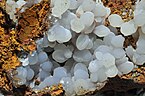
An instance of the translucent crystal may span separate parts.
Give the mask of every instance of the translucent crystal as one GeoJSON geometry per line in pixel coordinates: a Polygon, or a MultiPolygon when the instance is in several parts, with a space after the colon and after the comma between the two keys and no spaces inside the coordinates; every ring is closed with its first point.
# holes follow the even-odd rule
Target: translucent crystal
{"type": "Polygon", "coordinates": [[[84,0],[82,4],[81,5],[83,10],[86,11],[92,11],[95,7],[95,2],[92,0],[84,0]]]}
{"type": "Polygon", "coordinates": [[[119,65],[128,61],[128,57],[124,56],[123,58],[117,59],[115,60],[115,64],[118,65],[119,65]]]}
{"type": "Polygon", "coordinates": [[[45,62],[40,65],[43,70],[49,72],[51,71],[53,64],[49,61],[47,61],[45,62]]]}
{"type": "Polygon", "coordinates": [[[135,10],[134,14],[134,18],[135,24],[139,26],[143,26],[145,23],[144,21],[145,17],[145,10],[135,10]]]}
{"type": "Polygon", "coordinates": [[[82,21],[78,18],[71,20],[71,29],[77,33],[80,33],[85,27],[86,26],[82,23],[84,22],[80,22],[82,21]]]}
{"type": "Polygon", "coordinates": [[[75,0],[70,0],[70,4],[69,9],[72,9],[70,10],[75,9],[78,7],[78,2],[75,0]]]}
{"type": "Polygon", "coordinates": [[[96,16],[105,16],[107,14],[107,10],[106,9],[102,4],[98,3],[98,5],[97,3],[93,11],[93,12],[95,15],[96,16]]]}
{"type": "Polygon", "coordinates": [[[49,59],[48,58],[48,57],[46,52],[40,52],[38,55],[38,59],[39,63],[43,63],[44,62],[49,59]]]}
{"type": "Polygon", "coordinates": [[[105,45],[101,45],[93,52],[96,53],[94,52],[99,51],[103,53],[112,53],[113,48],[110,46],[105,45]]]}
{"type": "Polygon", "coordinates": [[[88,72],[88,70],[85,64],[81,63],[77,63],[74,67],[74,72],[78,70],[78,69],[83,70],[87,72],[88,72]]]}
{"type": "Polygon", "coordinates": [[[36,64],[38,61],[38,55],[36,51],[34,52],[33,53],[28,55],[29,64],[32,65],[36,64]]]}
{"type": "Polygon", "coordinates": [[[100,68],[97,72],[98,76],[98,82],[102,82],[106,80],[107,80],[107,76],[105,72],[105,68],[104,67],[100,68]]]}
{"type": "MultiPolygon", "coordinates": [[[[72,12],[69,11],[65,12],[62,16],[62,18],[57,21],[65,28],[70,30],[71,28],[70,21],[78,17],[75,16],[77,15],[72,12]]],[[[70,0],[73,1],[75,0],[70,0]]]]}
{"type": "Polygon", "coordinates": [[[52,15],[56,17],[61,17],[62,14],[69,8],[70,4],[70,0],[55,0],[54,3],[54,7],[52,9],[52,15]]]}
{"type": "Polygon", "coordinates": [[[27,75],[26,79],[29,80],[31,80],[34,76],[34,72],[29,66],[27,69],[27,75]]]}
{"type": "Polygon", "coordinates": [[[80,69],[79,69],[75,71],[74,72],[74,78],[77,79],[88,79],[89,77],[89,76],[88,72],[80,69]]]}
{"type": "Polygon", "coordinates": [[[111,42],[111,43],[114,47],[118,47],[122,48],[124,43],[125,39],[122,35],[120,35],[112,37],[111,42]]]}
{"type": "Polygon", "coordinates": [[[105,53],[103,56],[103,60],[105,63],[104,64],[105,68],[109,68],[111,66],[115,65],[115,57],[109,53],[105,53]]]}
{"type": "Polygon", "coordinates": [[[121,64],[118,66],[117,67],[120,72],[122,72],[122,74],[126,74],[132,71],[134,67],[134,64],[133,63],[128,61],[129,62],[126,62],[122,64],[121,64]]]}
{"type": "Polygon", "coordinates": [[[77,95],[85,94],[86,93],[90,91],[94,91],[95,87],[94,88],[94,84],[87,80],[81,79],[77,79],[74,83],[74,89],[77,95]]]}
{"type": "Polygon", "coordinates": [[[79,50],[81,50],[86,49],[90,42],[91,43],[92,43],[91,40],[90,40],[88,35],[86,35],[80,34],[78,38],[77,37],[76,45],[79,50]]]}
{"type": "Polygon", "coordinates": [[[126,50],[127,57],[128,55],[131,59],[132,58],[135,50],[134,49],[132,46],[128,46],[125,50],[126,50]]]}
{"type": "Polygon", "coordinates": [[[68,42],[71,38],[72,36],[70,30],[67,29],[62,26],[58,25],[54,25],[48,32],[47,34],[49,42],[50,41],[51,42],[58,41],[59,43],[68,42]]]}
{"type": "Polygon", "coordinates": [[[18,67],[17,69],[17,73],[18,71],[17,77],[22,78],[22,77],[25,78],[27,77],[27,69],[23,67],[18,67]]]}
{"type": "Polygon", "coordinates": [[[110,33],[110,29],[103,25],[99,25],[101,26],[97,26],[94,31],[94,32],[97,36],[102,37],[106,36],[110,33]]]}
{"type": "Polygon", "coordinates": [[[63,78],[61,77],[66,77],[67,75],[67,70],[66,69],[62,67],[57,67],[59,68],[55,68],[53,74],[53,76],[59,79],[63,78]]]}
{"type": "Polygon", "coordinates": [[[66,61],[67,59],[64,55],[64,50],[55,50],[52,54],[53,59],[60,63],[62,63],[66,61]]]}
{"type": "Polygon", "coordinates": [[[90,79],[92,82],[97,82],[98,80],[98,76],[97,72],[93,72],[92,74],[91,72],[90,79]]]}
{"type": "Polygon", "coordinates": [[[134,23],[134,21],[128,21],[130,22],[126,22],[121,25],[121,33],[125,36],[131,35],[136,32],[137,28],[137,27],[134,23]]]}
{"type": "Polygon", "coordinates": [[[111,32],[109,33],[111,34],[109,34],[103,38],[103,40],[105,44],[106,45],[110,45],[108,46],[112,45],[111,41],[113,37],[114,39],[115,35],[115,34],[111,32]]]}
{"type": "Polygon", "coordinates": [[[101,67],[103,67],[102,61],[94,60],[95,61],[91,61],[89,64],[88,68],[90,72],[94,72],[98,71],[101,67]]]}
{"type": "Polygon", "coordinates": [[[74,88],[72,79],[69,77],[63,77],[60,81],[61,85],[62,84],[65,91],[66,95],[71,96],[74,92],[74,88]]]}
{"type": "Polygon", "coordinates": [[[15,3],[17,4],[17,8],[21,8],[25,3],[26,5],[26,1],[22,0],[19,0],[15,3]]]}
{"type": "Polygon", "coordinates": [[[108,18],[109,21],[111,26],[116,27],[120,27],[123,22],[123,21],[120,15],[116,14],[111,14],[108,18]]]}
{"type": "MultiPolygon", "coordinates": [[[[94,20],[94,14],[91,12],[86,12],[82,14],[80,18],[81,22],[86,26],[91,26],[93,24],[94,20]],[[89,18],[89,19],[88,20],[88,18],[89,18]]],[[[90,1],[91,0],[89,0],[89,1],[90,1]]]]}
{"type": "Polygon", "coordinates": [[[46,71],[41,70],[39,73],[39,77],[41,81],[42,81],[49,76],[50,76],[50,73],[46,71]]]}
{"type": "Polygon", "coordinates": [[[115,49],[114,49],[112,53],[115,58],[117,59],[122,58],[126,55],[124,50],[121,48],[117,48],[115,49]]]}
{"type": "Polygon", "coordinates": [[[115,65],[110,67],[106,70],[105,74],[106,72],[107,77],[114,77],[118,74],[118,70],[116,66],[115,65]]]}
{"type": "Polygon", "coordinates": [[[134,53],[133,58],[133,62],[138,65],[143,65],[145,62],[145,54],[141,55],[141,54],[134,53]]]}
{"type": "Polygon", "coordinates": [[[75,61],[80,62],[88,62],[92,59],[92,55],[89,50],[82,50],[80,51],[75,51],[73,57],[75,61]]]}
{"type": "Polygon", "coordinates": [[[145,34],[145,24],[141,26],[141,29],[144,34],[145,34]]]}
{"type": "Polygon", "coordinates": [[[83,8],[81,7],[83,6],[79,6],[77,10],[76,11],[76,15],[79,16],[83,14],[84,12],[83,8]]]}

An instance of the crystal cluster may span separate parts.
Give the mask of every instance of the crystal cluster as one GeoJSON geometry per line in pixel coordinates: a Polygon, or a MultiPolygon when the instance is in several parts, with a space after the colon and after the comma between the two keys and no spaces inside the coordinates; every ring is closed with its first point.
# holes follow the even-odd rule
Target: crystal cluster
{"type": "MultiPolygon", "coordinates": [[[[95,91],[99,85],[99,89],[103,87],[108,79],[117,76],[122,76],[131,72],[133,69],[138,67],[138,65],[143,65],[145,62],[145,21],[144,23],[145,15],[145,7],[144,9],[145,0],[137,1],[134,12],[134,18],[126,21],[118,14],[111,14],[110,8],[104,6],[101,0],[51,0],[52,13],[50,18],[54,21],[52,27],[47,30],[42,38],[36,40],[36,45],[37,49],[28,54],[25,58],[18,58],[22,62],[22,66],[17,67],[16,72],[17,74],[14,75],[15,80],[13,80],[13,83],[17,83],[19,85],[27,85],[35,91],[40,91],[47,87],[62,83],[66,96],[72,96],[76,94],[79,95],[83,95],[89,92],[95,91]],[[135,49],[129,44],[125,49],[124,44],[127,36],[132,36],[137,41],[135,49]],[[108,26],[105,25],[106,20],[108,20],[110,25],[108,26]],[[36,81],[39,81],[39,84],[36,84],[36,81]]],[[[23,5],[27,1],[17,2],[23,5]]],[[[28,20],[32,17],[30,16],[27,17],[28,13],[23,16],[26,16],[28,20]]],[[[10,1],[8,0],[6,4],[12,4],[10,1]]],[[[30,28],[24,32],[31,32],[30,28]]],[[[37,27],[36,21],[33,27],[37,27]]],[[[23,13],[27,12],[24,7],[23,13]]],[[[39,0],[32,0],[38,3],[39,0]]],[[[28,0],[28,5],[32,3],[28,0]]],[[[22,24],[19,21],[18,24],[22,24]]],[[[24,38],[23,40],[28,38],[24,38]]]]}

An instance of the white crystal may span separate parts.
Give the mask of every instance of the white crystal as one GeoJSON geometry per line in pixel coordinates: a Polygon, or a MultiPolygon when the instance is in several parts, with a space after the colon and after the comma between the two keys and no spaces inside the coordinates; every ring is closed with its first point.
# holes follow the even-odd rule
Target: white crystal
{"type": "Polygon", "coordinates": [[[104,68],[100,68],[97,72],[98,76],[98,82],[102,82],[106,80],[107,80],[107,76],[105,72],[106,69],[103,67],[104,68]]]}
{"type": "Polygon", "coordinates": [[[50,73],[46,71],[41,70],[39,73],[39,77],[41,81],[42,81],[49,76],[50,76],[50,73]]]}
{"type": "Polygon", "coordinates": [[[61,26],[57,24],[58,25],[55,25],[49,30],[47,34],[49,42],[50,41],[51,42],[58,41],[60,43],[67,42],[72,38],[72,34],[71,34],[70,30],[67,29],[62,26],[61,26]]]}
{"type": "Polygon", "coordinates": [[[45,62],[40,65],[43,70],[49,72],[50,72],[53,66],[53,64],[49,61],[47,61],[45,62]]]}
{"type": "Polygon", "coordinates": [[[96,16],[105,16],[107,14],[107,10],[106,9],[102,4],[98,3],[97,5],[96,3],[96,6],[93,11],[93,12],[95,15],[96,16]]]}
{"type": "Polygon", "coordinates": [[[117,59],[115,60],[115,64],[118,65],[119,65],[128,61],[128,57],[124,56],[123,58],[117,59]]]}
{"type": "Polygon", "coordinates": [[[61,77],[66,77],[67,75],[67,70],[63,67],[58,67],[54,69],[53,76],[59,79],[63,78],[61,77]]]}
{"type": "Polygon", "coordinates": [[[125,36],[131,35],[136,32],[137,28],[137,27],[134,23],[134,21],[130,21],[123,23],[121,26],[121,33],[125,36]]]}
{"type": "Polygon", "coordinates": [[[52,15],[56,17],[61,17],[62,14],[69,8],[70,4],[70,0],[55,0],[54,3],[54,7],[52,9],[52,15]]]}
{"type": "Polygon", "coordinates": [[[141,29],[144,34],[145,34],[145,24],[141,26],[141,29]]]}
{"type": "Polygon", "coordinates": [[[75,61],[80,62],[88,62],[92,59],[92,55],[89,50],[81,50],[79,51],[75,51],[73,57],[75,61]]]}
{"type": "Polygon", "coordinates": [[[132,59],[134,52],[135,51],[133,47],[132,46],[128,46],[125,50],[126,50],[127,57],[128,55],[130,59],[132,59]]]}
{"type": "Polygon", "coordinates": [[[57,79],[52,76],[48,76],[50,77],[45,78],[45,80],[38,85],[38,88],[41,89],[46,88],[44,87],[51,86],[57,84],[58,84],[59,80],[58,82],[58,79],[57,79]]]}
{"type": "Polygon", "coordinates": [[[81,63],[77,63],[74,67],[74,72],[80,69],[80,70],[84,70],[84,71],[88,72],[88,70],[85,64],[81,63]]]}
{"type": "Polygon", "coordinates": [[[122,35],[118,35],[113,37],[112,36],[111,43],[114,47],[121,47],[122,49],[125,39],[122,35]]]}
{"type": "Polygon", "coordinates": [[[27,77],[27,69],[23,67],[18,67],[17,69],[17,73],[18,71],[17,77],[22,78],[22,77],[25,78],[27,77]]]}
{"type": "Polygon", "coordinates": [[[132,71],[134,67],[134,64],[131,62],[128,61],[124,63],[119,65],[118,67],[117,65],[118,70],[123,74],[126,74],[132,71]]]}
{"type": "Polygon", "coordinates": [[[86,11],[92,11],[95,7],[95,2],[92,0],[84,0],[82,4],[81,5],[83,10],[86,11]]]}
{"type": "Polygon", "coordinates": [[[123,22],[123,21],[120,15],[116,14],[111,14],[108,18],[110,25],[114,27],[120,27],[123,22]]]}
{"type": "Polygon", "coordinates": [[[103,67],[102,61],[94,60],[90,62],[88,67],[89,71],[93,73],[94,72],[98,71],[99,69],[103,67]]]}
{"type": "Polygon", "coordinates": [[[94,53],[98,51],[99,51],[103,53],[112,53],[113,48],[110,46],[104,45],[100,45],[94,52],[94,53]]]}
{"type": "Polygon", "coordinates": [[[84,95],[90,91],[94,91],[95,89],[95,88],[94,84],[87,80],[81,79],[77,79],[74,83],[74,89],[77,95],[84,95]]]}
{"type": "MultiPolygon", "coordinates": [[[[57,21],[63,26],[63,27],[68,29],[69,31],[71,28],[70,21],[78,17],[75,16],[77,15],[72,12],[68,11],[66,12],[62,15],[62,18],[57,21]]],[[[73,1],[74,1],[75,0],[73,0],[73,1]]]]}
{"type": "Polygon", "coordinates": [[[65,91],[65,93],[67,96],[71,96],[74,92],[74,88],[72,79],[69,77],[63,77],[60,81],[61,85],[62,84],[65,91]]]}
{"type": "Polygon", "coordinates": [[[48,60],[48,57],[46,52],[40,52],[38,55],[38,62],[41,63],[46,62],[44,61],[48,60]]]}
{"type": "Polygon", "coordinates": [[[115,65],[110,67],[106,70],[105,74],[106,72],[107,77],[114,77],[118,74],[118,70],[116,66],[115,65]]]}
{"type": "Polygon", "coordinates": [[[110,33],[110,29],[107,27],[103,25],[99,25],[101,26],[97,26],[94,31],[94,32],[97,36],[102,37],[106,36],[110,33]]]}
{"type": "Polygon", "coordinates": [[[126,55],[124,50],[121,48],[117,48],[115,49],[114,49],[112,53],[115,58],[117,59],[122,58],[126,55]]]}
{"type": "Polygon", "coordinates": [[[105,44],[106,45],[112,46],[110,45],[112,45],[111,41],[113,37],[114,39],[115,35],[115,34],[111,32],[110,33],[110,34],[104,37],[103,40],[105,44]]]}
{"type": "Polygon", "coordinates": [[[92,82],[97,82],[98,80],[98,76],[97,72],[93,72],[92,74],[91,72],[90,79],[92,82]]]}
{"type": "Polygon", "coordinates": [[[36,51],[34,52],[33,53],[28,55],[29,64],[32,65],[36,64],[38,61],[38,55],[36,51]]]}
{"type": "Polygon", "coordinates": [[[87,72],[83,70],[79,69],[75,71],[74,72],[74,78],[77,79],[88,79],[89,77],[89,76],[88,72],[87,72]]]}
{"type": "Polygon", "coordinates": [[[31,80],[34,76],[34,72],[29,66],[27,69],[27,75],[26,79],[29,80],[31,80]]]}
{"type": "Polygon", "coordinates": [[[80,34],[78,38],[77,39],[76,43],[76,47],[80,50],[86,49],[89,44],[92,43],[91,40],[90,40],[88,35],[86,35],[80,34]]]}
{"type": "Polygon", "coordinates": [[[70,0],[70,4],[69,9],[72,9],[70,10],[75,9],[78,7],[78,4],[76,0],[70,0]]]}
{"type": "Polygon", "coordinates": [[[76,15],[79,16],[83,14],[84,13],[84,9],[83,11],[82,6],[79,6],[77,10],[76,11],[76,15]]]}
{"type": "Polygon", "coordinates": [[[144,21],[145,17],[145,10],[135,10],[134,13],[134,18],[135,24],[139,26],[143,26],[145,23],[144,21]]]}
{"type": "MultiPolygon", "coordinates": [[[[80,18],[81,22],[86,26],[91,26],[93,24],[94,20],[94,14],[91,12],[86,12],[82,14],[80,18]],[[88,18],[89,18],[89,19],[88,20],[88,18]]],[[[89,1],[90,1],[91,0],[89,0],[89,1]]]]}
{"type": "Polygon", "coordinates": [[[22,0],[19,0],[15,3],[17,4],[17,8],[21,8],[25,3],[26,5],[26,1],[22,0]]]}
{"type": "Polygon", "coordinates": [[[82,23],[84,22],[80,22],[82,21],[78,18],[74,18],[76,19],[71,20],[71,29],[77,33],[80,33],[85,27],[86,26],[82,23]]]}
{"type": "Polygon", "coordinates": [[[103,60],[105,63],[104,64],[105,68],[109,68],[111,66],[115,65],[115,57],[109,53],[105,53],[103,56],[103,60]]]}
{"type": "Polygon", "coordinates": [[[134,53],[133,58],[133,62],[138,65],[143,65],[145,62],[145,54],[141,55],[136,53],[134,53]]]}
{"type": "Polygon", "coordinates": [[[97,59],[98,60],[102,60],[103,59],[103,55],[102,52],[96,51],[94,54],[97,59]]]}
{"type": "Polygon", "coordinates": [[[67,59],[64,55],[64,50],[55,50],[52,54],[53,59],[60,63],[62,63],[66,61],[67,59]]]}

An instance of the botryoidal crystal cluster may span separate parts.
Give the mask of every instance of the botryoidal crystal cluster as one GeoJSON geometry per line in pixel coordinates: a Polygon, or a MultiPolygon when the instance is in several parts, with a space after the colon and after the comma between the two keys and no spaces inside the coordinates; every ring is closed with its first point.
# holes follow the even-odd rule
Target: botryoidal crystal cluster
{"type": "MultiPolygon", "coordinates": [[[[22,65],[16,68],[17,74],[12,77],[18,79],[13,81],[19,85],[26,85],[36,91],[42,90],[48,86],[56,85],[60,83],[62,84],[65,91],[66,96],[72,96],[76,94],[78,95],[82,95],[89,92],[94,91],[103,87],[108,79],[108,78],[112,78],[118,75],[120,76],[126,74],[130,72],[139,65],[143,65],[145,62],[145,4],[145,0],[138,0],[135,5],[134,12],[134,18],[128,21],[124,21],[120,15],[116,14],[111,14],[110,8],[105,7],[101,1],[102,0],[51,0],[51,14],[50,19],[53,19],[53,23],[52,27],[45,32],[44,37],[36,41],[37,49],[29,54],[28,54],[26,58],[18,58],[22,63],[22,65]],[[136,44],[136,48],[134,48],[129,44],[125,49],[124,44],[126,36],[133,36],[133,38],[137,40],[136,44]],[[104,25],[107,19],[111,25],[108,26],[104,25]],[[35,84],[36,80],[40,82],[40,84],[35,84]],[[119,33],[117,29],[120,29],[119,33]]],[[[17,4],[18,6],[8,6],[7,11],[10,15],[11,19],[15,19],[14,14],[15,12],[14,7],[18,7],[19,8],[27,3],[33,3],[27,1],[19,0],[16,2],[12,0],[7,0],[7,5],[17,4]],[[14,12],[10,11],[9,9],[13,10],[14,12]]],[[[40,2],[42,0],[32,0],[35,4],[40,2]]]]}

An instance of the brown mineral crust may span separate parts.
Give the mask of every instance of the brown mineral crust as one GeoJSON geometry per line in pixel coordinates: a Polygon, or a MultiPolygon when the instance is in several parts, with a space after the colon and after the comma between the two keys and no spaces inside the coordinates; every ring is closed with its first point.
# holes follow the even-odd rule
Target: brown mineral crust
{"type": "Polygon", "coordinates": [[[110,78],[107,84],[100,90],[98,91],[102,92],[100,91],[105,92],[111,90],[109,91],[113,90],[111,91],[122,92],[126,92],[133,89],[141,88],[145,88],[145,84],[142,84],[136,83],[132,80],[128,79],[124,79],[117,76],[118,77],[112,78],[110,78]]]}
{"type": "Polygon", "coordinates": [[[6,91],[11,92],[12,90],[12,83],[9,79],[6,72],[1,69],[0,70],[0,90],[2,91],[6,91]]]}
{"type": "Polygon", "coordinates": [[[134,6],[135,2],[134,4],[135,0],[102,0],[103,4],[111,9],[111,14],[117,14],[121,16],[124,21],[128,21],[132,19],[133,19],[133,14],[134,6]]]}
{"type": "Polygon", "coordinates": [[[127,36],[126,38],[125,36],[124,47],[127,48],[127,46],[131,45],[135,50],[137,46],[136,45],[137,40],[136,40],[131,36],[127,36]]]}
{"type": "Polygon", "coordinates": [[[120,78],[133,80],[135,83],[144,84],[145,84],[145,67],[143,66],[139,68],[136,68],[131,72],[120,77],[120,78]]]}
{"type": "Polygon", "coordinates": [[[9,18],[6,18],[7,16],[4,12],[4,11],[1,7],[0,10],[1,8],[0,13],[0,68],[2,68],[2,69],[7,71],[8,70],[15,68],[20,65],[20,63],[17,58],[15,51],[17,50],[18,47],[19,49],[19,44],[16,40],[16,33],[14,29],[13,31],[10,27],[9,29],[9,26],[5,26],[5,25],[9,25],[7,23],[7,20],[5,20],[9,18]]]}
{"type": "Polygon", "coordinates": [[[18,20],[17,33],[17,38],[18,36],[17,40],[21,43],[22,43],[22,47],[23,49],[28,51],[32,51],[36,49],[36,45],[34,41],[38,38],[43,36],[44,32],[48,29],[49,25],[48,17],[50,13],[50,0],[42,0],[44,1],[39,2],[41,3],[35,4],[31,7],[27,9],[23,12],[21,12],[23,13],[17,12],[18,16],[18,20]]]}
{"type": "Polygon", "coordinates": [[[6,0],[0,0],[0,7],[4,9],[5,9],[6,4],[6,0]]]}
{"type": "Polygon", "coordinates": [[[64,91],[62,85],[63,84],[59,84],[51,86],[45,88],[40,91],[34,91],[31,89],[27,87],[28,88],[22,87],[26,90],[24,91],[23,89],[24,93],[21,95],[26,96],[66,96],[64,95],[64,91]]]}
{"type": "Polygon", "coordinates": [[[105,87],[100,90],[101,91],[105,92],[109,90],[112,90],[118,92],[126,92],[133,89],[141,88],[145,88],[145,67],[143,66],[142,66],[138,68],[134,68],[133,71],[130,72],[130,73],[122,75],[123,76],[117,76],[114,78],[110,78],[108,82],[105,86],[105,87]]]}

